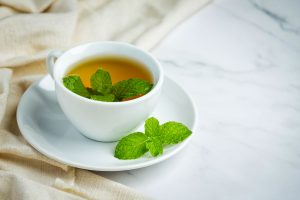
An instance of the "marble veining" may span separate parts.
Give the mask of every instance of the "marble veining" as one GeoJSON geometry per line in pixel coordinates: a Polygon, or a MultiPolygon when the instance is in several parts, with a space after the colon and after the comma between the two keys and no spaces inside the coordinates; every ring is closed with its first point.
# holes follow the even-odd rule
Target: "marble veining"
{"type": "Polygon", "coordinates": [[[249,1],[254,7],[262,12],[273,19],[274,20],[279,24],[281,29],[284,31],[293,32],[291,33],[299,34],[299,30],[297,29],[292,28],[294,27],[288,27],[291,26],[287,20],[284,17],[280,16],[274,12],[264,7],[253,0],[249,0],[249,1]]]}
{"type": "Polygon", "coordinates": [[[223,200],[251,199],[260,200],[298,200],[300,196],[300,61],[300,0],[285,0],[216,0],[176,28],[153,52],[163,65],[166,75],[176,81],[191,94],[196,104],[199,117],[199,125],[191,142],[176,156],[164,162],[142,169],[120,172],[98,172],[98,174],[129,186],[156,199],[223,200]]]}

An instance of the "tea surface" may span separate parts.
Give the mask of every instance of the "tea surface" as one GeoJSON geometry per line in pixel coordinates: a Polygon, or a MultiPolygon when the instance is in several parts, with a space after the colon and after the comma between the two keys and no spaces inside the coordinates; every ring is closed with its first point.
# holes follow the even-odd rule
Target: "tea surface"
{"type": "Polygon", "coordinates": [[[114,84],[120,81],[125,80],[132,78],[139,78],[148,81],[149,83],[153,83],[152,75],[144,65],[134,60],[122,57],[116,56],[107,56],[103,57],[96,57],[86,60],[80,62],[76,64],[73,68],[67,75],[79,75],[83,83],[87,87],[91,87],[90,82],[90,78],[97,70],[97,69],[101,68],[110,73],[112,79],[112,83],[114,84]]]}

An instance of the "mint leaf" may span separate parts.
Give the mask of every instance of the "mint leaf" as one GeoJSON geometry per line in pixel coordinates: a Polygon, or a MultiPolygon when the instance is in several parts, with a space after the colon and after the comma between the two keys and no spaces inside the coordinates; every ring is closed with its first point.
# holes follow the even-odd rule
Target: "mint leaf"
{"type": "Polygon", "coordinates": [[[64,77],[63,82],[66,87],[73,92],[81,96],[95,100],[102,101],[111,102],[115,102],[124,100],[127,100],[141,96],[147,93],[152,89],[153,85],[146,81],[141,79],[135,78],[130,79],[121,81],[112,86],[112,81],[109,73],[101,68],[99,68],[90,78],[91,88],[85,88],[79,76],[75,76],[73,75],[64,77]]]}
{"type": "Polygon", "coordinates": [[[148,150],[146,147],[146,143],[148,139],[146,135],[140,132],[135,132],[137,133],[133,133],[121,139],[118,143],[115,149],[115,157],[124,160],[131,159],[135,159],[140,157],[145,154],[148,150]]]}
{"type": "Polygon", "coordinates": [[[116,97],[120,101],[127,98],[131,98],[136,96],[143,95],[147,93],[151,90],[153,85],[151,84],[147,81],[141,79],[135,78],[131,78],[133,79],[124,80],[117,83],[113,86],[113,93],[116,97]]]}
{"type": "Polygon", "coordinates": [[[159,122],[156,118],[152,117],[150,118],[148,118],[145,122],[145,127],[144,125],[145,133],[146,135],[150,137],[151,136],[158,136],[159,134],[160,129],[159,126],[159,122]]]}
{"type": "Polygon", "coordinates": [[[148,118],[145,122],[145,127],[144,125],[145,131],[145,135],[149,137],[147,143],[146,141],[146,146],[149,150],[152,156],[156,157],[158,155],[163,153],[163,148],[160,136],[160,129],[159,122],[156,118],[152,117],[150,118],[148,118]]]}
{"type": "Polygon", "coordinates": [[[175,122],[168,122],[160,126],[160,133],[163,145],[164,144],[176,144],[182,141],[192,134],[192,133],[186,126],[181,123],[175,122]]]}
{"type": "Polygon", "coordinates": [[[103,95],[101,93],[96,91],[91,88],[88,87],[86,88],[87,90],[90,94],[91,95],[103,95]]]}
{"type": "Polygon", "coordinates": [[[112,87],[112,83],[111,78],[109,73],[100,68],[91,76],[90,81],[91,85],[93,90],[97,90],[96,91],[101,93],[102,94],[107,94],[111,93],[112,87]]]}
{"type": "Polygon", "coordinates": [[[112,94],[108,94],[106,95],[91,95],[91,99],[99,101],[109,102],[113,102],[115,100],[115,96],[112,94]]]}
{"type": "Polygon", "coordinates": [[[71,75],[63,78],[63,83],[65,86],[67,88],[73,92],[81,96],[89,98],[90,96],[89,92],[88,91],[84,86],[82,82],[80,77],[75,75],[71,75]]]}
{"type": "Polygon", "coordinates": [[[159,137],[151,137],[151,139],[150,137],[146,143],[146,148],[149,149],[150,152],[152,156],[156,157],[157,156],[160,154],[163,154],[163,148],[162,143],[159,137]]]}
{"type": "Polygon", "coordinates": [[[160,126],[159,122],[156,118],[152,117],[145,120],[145,134],[139,132],[133,133],[121,139],[118,143],[115,149],[115,157],[123,160],[130,159],[135,159],[140,157],[150,150],[151,155],[155,157],[163,153],[163,145],[176,144],[182,141],[191,135],[192,133],[184,124],[177,122],[172,121],[164,124],[160,126]]]}

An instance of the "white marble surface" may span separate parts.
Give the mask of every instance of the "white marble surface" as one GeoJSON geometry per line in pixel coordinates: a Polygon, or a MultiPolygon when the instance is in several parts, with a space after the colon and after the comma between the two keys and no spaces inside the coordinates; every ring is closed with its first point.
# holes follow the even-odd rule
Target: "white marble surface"
{"type": "Polygon", "coordinates": [[[220,200],[250,199],[261,200],[300,200],[300,0],[295,0],[216,0],[177,28],[153,51],[163,64],[166,74],[173,79],[177,80],[193,97],[198,108],[199,117],[199,126],[191,143],[180,153],[174,157],[162,163],[147,168],[121,172],[99,172],[100,175],[124,184],[157,199],[220,200]]]}

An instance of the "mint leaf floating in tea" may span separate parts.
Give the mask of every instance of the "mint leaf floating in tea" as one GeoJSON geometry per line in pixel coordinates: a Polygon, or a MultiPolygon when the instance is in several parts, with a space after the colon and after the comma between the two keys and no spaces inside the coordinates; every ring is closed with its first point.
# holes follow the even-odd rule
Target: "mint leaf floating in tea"
{"type": "Polygon", "coordinates": [[[71,75],[63,78],[63,83],[65,86],[67,88],[73,92],[81,96],[89,98],[90,96],[89,92],[88,91],[84,86],[79,76],[71,75]]]}
{"type": "Polygon", "coordinates": [[[112,89],[112,82],[110,74],[106,71],[100,68],[91,76],[90,81],[93,90],[94,90],[103,94],[110,94],[112,89]]]}
{"type": "Polygon", "coordinates": [[[138,96],[143,95],[147,93],[152,89],[153,85],[154,84],[150,84],[148,81],[136,78],[132,78],[130,79],[121,81],[117,83],[113,86],[113,93],[116,97],[118,100],[122,101],[122,100],[138,96]]]}
{"type": "Polygon", "coordinates": [[[151,155],[155,157],[163,153],[163,146],[165,145],[176,144],[183,141],[193,133],[187,127],[181,123],[172,121],[159,125],[159,121],[156,118],[152,117],[146,120],[144,128],[145,128],[145,134],[141,133],[142,132],[137,133],[133,133],[121,139],[118,143],[115,149],[115,157],[124,160],[131,159],[135,159],[142,156],[146,152],[150,151],[151,155]]]}
{"type": "Polygon", "coordinates": [[[163,145],[164,144],[176,144],[182,141],[192,134],[192,133],[186,126],[181,123],[175,122],[168,122],[160,126],[160,133],[163,145]]]}
{"type": "Polygon", "coordinates": [[[91,99],[99,101],[109,102],[113,102],[115,100],[115,96],[112,94],[107,94],[105,95],[91,95],[91,99]]]}
{"type": "Polygon", "coordinates": [[[146,135],[145,137],[145,134],[139,132],[133,133],[121,139],[116,147],[115,152],[115,157],[125,160],[130,159],[135,159],[140,157],[143,155],[148,151],[146,147],[146,142],[148,139],[146,135]]]}
{"type": "Polygon", "coordinates": [[[99,68],[90,78],[91,89],[90,87],[85,88],[79,76],[75,75],[70,75],[63,78],[64,85],[70,90],[79,95],[94,100],[98,101],[111,102],[115,102],[127,100],[141,96],[147,93],[152,89],[153,85],[147,81],[142,79],[137,78],[133,78],[126,80],[120,81],[113,86],[110,74],[106,71],[101,68],[99,68]]]}
{"type": "Polygon", "coordinates": [[[86,89],[87,89],[91,96],[94,95],[102,95],[102,93],[98,92],[97,91],[92,89],[92,88],[87,87],[86,89]]]}

